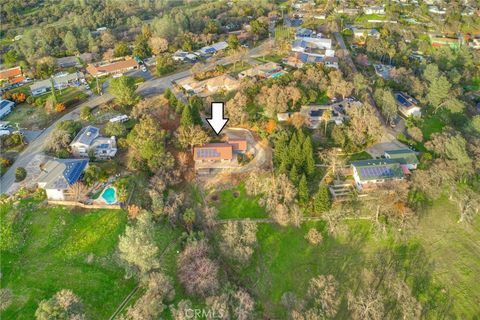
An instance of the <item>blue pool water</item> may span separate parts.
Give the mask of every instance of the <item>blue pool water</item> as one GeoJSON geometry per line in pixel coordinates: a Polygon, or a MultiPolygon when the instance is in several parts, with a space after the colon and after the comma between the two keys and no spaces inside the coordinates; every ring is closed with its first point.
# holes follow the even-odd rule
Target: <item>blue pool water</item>
{"type": "Polygon", "coordinates": [[[108,187],[107,190],[106,188],[102,194],[102,198],[109,204],[113,204],[117,202],[116,197],[116,190],[112,187],[108,187]]]}
{"type": "Polygon", "coordinates": [[[282,76],[284,73],[280,71],[281,72],[277,72],[272,74],[271,75],[272,78],[276,78],[282,76]]]}

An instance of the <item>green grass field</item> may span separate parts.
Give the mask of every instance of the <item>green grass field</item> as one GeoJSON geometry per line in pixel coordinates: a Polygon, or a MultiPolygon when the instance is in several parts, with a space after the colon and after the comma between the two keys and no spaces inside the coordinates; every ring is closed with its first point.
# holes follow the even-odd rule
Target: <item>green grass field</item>
{"type": "Polygon", "coordinates": [[[49,298],[61,289],[71,289],[83,300],[88,315],[93,319],[107,319],[119,304],[135,285],[134,280],[124,280],[124,270],[117,265],[113,258],[119,235],[123,232],[126,222],[126,214],[119,210],[74,211],[60,207],[46,207],[33,200],[22,200],[18,208],[14,210],[11,205],[2,205],[0,211],[3,223],[14,212],[19,213],[13,231],[19,237],[15,252],[2,252],[2,288],[11,288],[13,295],[12,304],[1,315],[1,319],[32,319],[38,304],[42,299],[49,298]]]}
{"type": "Polygon", "coordinates": [[[442,131],[442,130],[445,125],[445,124],[442,120],[437,117],[433,116],[429,116],[431,117],[426,117],[421,127],[422,132],[425,140],[429,140],[432,134],[435,133],[442,131]]]}
{"type": "Polygon", "coordinates": [[[221,219],[244,218],[264,218],[268,217],[264,209],[258,205],[258,202],[256,198],[249,197],[246,193],[244,184],[233,189],[225,190],[219,193],[219,199],[216,205],[218,211],[218,217],[221,219]]]}
{"type": "MultiPolygon", "coordinates": [[[[232,265],[235,281],[251,289],[256,298],[260,314],[280,319],[285,318],[285,310],[281,303],[281,297],[286,292],[292,292],[304,299],[311,278],[321,274],[333,274],[340,283],[342,295],[359,284],[363,268],[371,269],[373,264],[382,261],[392,261],[397,274],[404,279],[411,288],[414,295],[424,306],[425,319],[449,318],[470,319],[480,312],[479,304],[480,292],[476,285],[480,280],[480,219],[471,227],[457,224],[458,214],[455,206],[445,199],[434,201],[433,206],[421,214],[420,223],[406,240],[396,240],[391,236],[380,239],[375,238],[373,228],[370,222],[363,220],[351,220],[344,223],[345,232],[336,237],[329,236],[325,230],[325,222],[314,222],[304,223],[299,229],[291,227],[285,228],[270,224],[258,224],[257,247],[250,263],[246,266],[232,265]],[[312,246],[303,238],[311,226],[321,231],[324,237],[324,243],[317,247],[312,246]]],[[[252,218],[267,216],[262,208],[258,206],[255,199],[249,197],[245,194],[244,186],[220,192],[217,206],[220,219],[246,217],[252,218]],[[234,198],[234,192],[239,192],[238,196],[234,198]]],[[[349,317],[345,297],[342,302],[338,318],[345,319],[349,317]]]]}
{"type": "Polygon", "coordinates": [[[443,285],[448,288],[454,299],[453,310],[459,319],[473,319],[480,314],[480,218],[477,217],[476,221],[470,226],[458,223],[458,208],[444,197],[435,201],[418,225],[416,236],[425,249],[428,257],[434,262],[433,277],[443,285]]]}
{"type": "Polygon", "coordinates": [[[8,121],[12,124],[18,123],[20,127],[24,128],[35,129],[41,129],[46,127],[50,123],[54,121],[56,117],[55,113],[46,113],[43,107],[33,106],[27,103],[23,103],[18,105],[14,109],[4,120],[8,121]]]}

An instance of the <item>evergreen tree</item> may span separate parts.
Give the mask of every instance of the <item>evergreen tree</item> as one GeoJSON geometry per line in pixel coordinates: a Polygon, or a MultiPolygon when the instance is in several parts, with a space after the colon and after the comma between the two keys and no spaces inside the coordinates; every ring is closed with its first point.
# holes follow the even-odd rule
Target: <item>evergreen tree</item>
{"type": "Polygon", "coordinates": [[[197,125],[202,125],[202,121],[201,116],[199,111],[198,106],[197,104],[192,104],[191,107],[191,112],[194,124],[197,125]]]}
{"type": "Polygon", "coordinates": [[[280,174],[285,174],[285,176],[288,172],[288,168],[285,162],[281,162],[278,168],[277,173],[280,174]]]}
{"type": "Polygon", "coordinates": [[[308,135],[305,140],[303,146],[303,154],[305,158],[305,172],[309,177],[314,173],[315,169],[315,163],[312,145],[311,139],[308,135]]]}
{"type": "Polygon", "coordinates": [[[331,202],[330,195],[329,191],[327,187],[324,183],[320,183],[319,189],[314,198],[314,210],[316,213],[320,213],[328,211],[331,207],[331,202]]]}
{"type": "Polygon", "coordinates": [[[171,98],[173,94],[170,88],[166,88],[163,95],[164,95],[165,98],[170,101],[171,98]]]}
{"type": "MultiPolygon", "coordinates": [[[[172,106],[174,106],[177,114],[178,113],[179,114],[184,112],[184,109],[187,107],[181,102],[183,101],[177,100],[172,98],[172,106]]],[[[193,122],[193,118],[192,116],[192,120],[193,122]]],[[[191,113],[191,110],[190,111],[191,113]]]]}
{"type": "Polygon", "coordinates": [[[294,163],[290,171],[289,178],[293,184],[297,184],[299,179],[298,170],[295,164],[294,163]]]}
{"type": "Polygon", "coordinates": [[[300,130],[297,130],[297,134],[298,144],[302,145],[304,142],[306,138],[306,137],[302,129],[298,129],[300,130]]]}
{"type": "Polygon", "coordinates": [[[192,126],[194,125],[194,121],[191,108],[189,106],[185,106],[183,109],[183,110],[180,123],[183,126],[192,126]]]}
{"type": "Polygon", "coordinates": [[[305,174],[303,174],[300,180],[298,190],[298,198],[300,202],[301,203],[305,203],[307,202],[309,197],[309,193],[308,189],[307,180],[305,174]]]}

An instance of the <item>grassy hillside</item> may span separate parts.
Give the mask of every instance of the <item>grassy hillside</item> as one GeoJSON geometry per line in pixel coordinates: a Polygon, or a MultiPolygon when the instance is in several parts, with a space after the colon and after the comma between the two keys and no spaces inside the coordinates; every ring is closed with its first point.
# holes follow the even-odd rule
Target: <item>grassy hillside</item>
{"type": "MultiPolygon", "coordinates": [[[[93,319],[107,319],[117,306],[135,285],[134,281],[124,279],[124,270],[114,262],[113,255],[118,239],[126,224],[126,214],[119,210],[72,211],[62,207],[46,207],[33,200],[20,200],[17,205],[5,204],[0,207],[2,222],[11,221],[12,215],[17,215],[13,227],[13,234],[20,235],[12,252],[1,252],[2,287],[11,289],[13,296],[12,304],[1,315],[1,319],[33,319],[38,303],[42,300],[50,297],[63,288],[70,289],[83,300],[88,315],[93,319]]],[[[5,229],[1,228],[4,236],[5,229]]]]}

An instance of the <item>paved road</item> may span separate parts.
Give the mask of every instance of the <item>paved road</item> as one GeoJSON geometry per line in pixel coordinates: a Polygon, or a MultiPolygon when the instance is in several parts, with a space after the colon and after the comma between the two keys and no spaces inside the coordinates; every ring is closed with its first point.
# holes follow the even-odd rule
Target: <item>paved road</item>
{"type": "MultiPolygon", "coordinates": [[[[54,123],[43,131],[36,139],[32,141],[22,153],[20,153],[13,165],[9,169],[0,179],[0,193],[6,193],[15,181],[15,169],[18,167],[24,167],[37,155],[43,152],[43,145],[46,139],[59,121],[70,120],[78,120],[80,115],[80,107],[87,106],[92,109],[113,99],[112,95],[106,92],[101,96],[92,96],[85,102],[76,107],[76,108],[59,119],[54,123]]],[[[171,86],[173,81],[189,76],[192,71],[186,70],[160,78],[148,80],[140,84],[137,89],[137,93],[142,96],[148,96],[163,93],[165,89],[171,86]]],[[[248,59],[253,56],[259,55],[267,47],[263,44],[250,50],[248,59]]],[[[233,62],[234,57],[226,57],[213,62],[209,66],[221,64],[228,64],[233,62]]]]}

